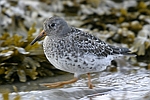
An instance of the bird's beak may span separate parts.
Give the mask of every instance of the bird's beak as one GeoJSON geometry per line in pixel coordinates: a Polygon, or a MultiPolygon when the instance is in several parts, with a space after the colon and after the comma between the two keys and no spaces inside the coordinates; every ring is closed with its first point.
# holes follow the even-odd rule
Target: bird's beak
{"type": "Polygon", "coordinates": [[[46,33],[43,29],[42,31],[30,44],[32,45],[37,41],[41,39],[42,37],[46,36],[46,33]]]}

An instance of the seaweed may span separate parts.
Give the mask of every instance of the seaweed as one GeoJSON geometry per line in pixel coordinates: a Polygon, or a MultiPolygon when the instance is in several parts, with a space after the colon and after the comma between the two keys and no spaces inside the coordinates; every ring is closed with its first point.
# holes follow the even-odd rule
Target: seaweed
{"type": "Polygon", "coordinates": [[[55,1],[44,0],[34,1],[25,1],[21,0],[17,1],[2,0],[0,4],[1,7],[0,26],[0,84],[10,82],[18,81],[24,82],[30,79],[34,80],[42,76],[51,76],[64,73],[63,71],[59,71],[48,62],[43,53],[42,47],[40,42],[35,43],[33,46],[30,46],[30,42],[34,39],[34,34],[40,30],[42,23],[46,18],[57,15],[65,18],[69,24],[69,25],[88,30],[91,33],[99,37],[103,40],[105,40],[113,45],[118,45],[125,46],[131,49],[137,56],[137,61],[134,62],[138,63],[139,61],[143,62],[150,57],[150,37],[149,33],[150,33],[149,29],[150,17],[149,18],[150,12],[150,5],[149,1],[137,0],[131,0],[127,1],[125,0],[121,1],[113,0],[87,0],[69,1],[71,0],[55,1]],[[31,24],[36,22],[36,26],[35,24],[31,24]]]}
{"type": "Polygon", "coordinates": [[[10,83],[14,81],[18,80],[21,82],[26,82],[28,77],[33,80],[37,79],[38,76],[53,76],[54,74],[50,69],[54,69],[50,63],[48,63],[44,66],[49,66],[49,70],[48,68],[44,68],[43,64],[42,63],[48,62],[43,53],[42,46],[38,42],[31,46],[30,43],[33,39],[33,33],[35,33],[36,32],[35,25],[34,23],[28,32],[26,38],[22,38],[24,37],[17,35],[19,34],[15,34],[11,36],[10,35],[9,33],[4,33],[0,38],[0,75],[1,77],[0,84],[5,83],[6,81],[10,83]],[[38,70],[41,69],[43,70],[38,70]],[[45,73],[46,72],[48,73],[45,73]]]}

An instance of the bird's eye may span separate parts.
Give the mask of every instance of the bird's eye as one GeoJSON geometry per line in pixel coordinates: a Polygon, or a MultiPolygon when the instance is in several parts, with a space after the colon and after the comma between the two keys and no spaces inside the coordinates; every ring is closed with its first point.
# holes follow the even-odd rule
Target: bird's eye
{"type": "Polygon", "coordinates": [[[53,23],[52,22],[51,27],[55,27],[56,25],[57,24],[53,23]]]}
{"type": "Polygon", "coordinates": [[[50,29],[55,27],[56,25],[56,23],[51,23],[53,24],[48,24],[48,26],[50,29]]]}

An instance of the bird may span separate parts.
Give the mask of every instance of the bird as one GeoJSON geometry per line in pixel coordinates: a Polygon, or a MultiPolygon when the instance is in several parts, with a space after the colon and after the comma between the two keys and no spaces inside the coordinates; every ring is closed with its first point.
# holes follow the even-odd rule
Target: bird
{"type": "Polygon", "coordinates": [[[43,47],[45,55],[49,62],[58,69],[74,74],[74,78],[70,80],[66,81],[51,83],[47,83],[41,84],[50,88],[54,88],[62,86],[76,82],[80,76],[80,75],[85,74],[89,75],[88,76],[88,85],[89,89],[93,89],[93,85],[91,81],[91,76],[90,74],[94,72],[100,72],[106,69],[108,65],[110,65],[112,60],[119,57],[126,55],[131,55],[131,51],[127,48],[113,46],[108,44],[101,40],[97,37],[93,35],[71,26],[62,18],[58,16],[55,16],[48,18],[44,21],[43,25],[43,29],[39,35],[31,42],[31,46],[32,45],[43,37],[45,37],[44,41],[43,42],[43,47]]]}

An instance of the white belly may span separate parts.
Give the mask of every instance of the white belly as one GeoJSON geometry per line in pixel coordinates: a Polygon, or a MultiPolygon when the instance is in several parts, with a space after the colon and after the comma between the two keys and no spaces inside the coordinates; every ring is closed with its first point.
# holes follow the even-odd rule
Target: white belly
{"type": "Polygon", "coordinates": [[[44,48],[44,52],[47,58],[50,62],[53,65],[58,69],[68,72],[73,73],[76,75],[79,75],[87,73],[96,72],[102,71],[105,70],[108,65],[110,65],[111,61],[113,60],[114,56],[112,55],[106,56],[108,57],[98,58],[96,55],[92,54],[85,54],[85,55],[83,54],[82,56],[78,56],[79,53],[74,50],[71,51],[75,53],[74,55],[76,56],[72,56],[72,53],[68,53],[68,51],[64,49],[59,49],[56,47],[55,46],[55,41],[48,39],[48,37],[47,36],[44,40],[43,46],[44,48]],[[49,44],[52,42],[53,42],[53,44],[49,44]]]}

